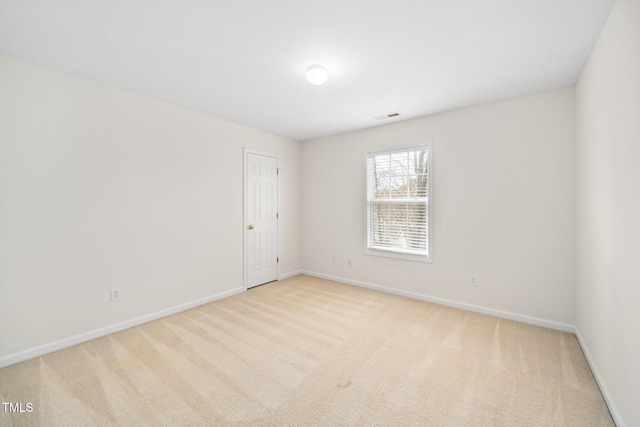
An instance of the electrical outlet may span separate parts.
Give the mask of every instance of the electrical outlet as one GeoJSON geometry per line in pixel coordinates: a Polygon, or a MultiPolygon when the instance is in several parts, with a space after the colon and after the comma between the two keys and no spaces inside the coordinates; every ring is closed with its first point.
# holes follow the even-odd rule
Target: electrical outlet
{"type": "Polygon", "coordinates": [[[349,258],[347,261],[348,265],[348,267],[352,267],[352,259],[349,258]]]}
{"type": "Polygon", "coordinates": [[[110,297],[111,301],[116,301],[121,299],[121,288],[111,288],[110,291],[110,297]]]}
{"type": "Polygon", "coordinates": [[[336,256],[334,256],[336,255],[332,256],[332,263],[336,263],[336,256]]]}
{"type": "Polygon", "coordinates": [[[476,275],[470,275],[469,284],[471,286],[478,286],[478,279],[476,275]]]}

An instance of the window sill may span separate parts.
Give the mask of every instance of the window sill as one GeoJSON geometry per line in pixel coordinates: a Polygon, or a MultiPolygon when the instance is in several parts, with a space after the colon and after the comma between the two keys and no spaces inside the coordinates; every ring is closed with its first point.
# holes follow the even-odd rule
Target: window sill
{"type": "Polygon", "coordinates": [[[392,250],[377,249],[371,248],[373,249],[366,248],[363,253],[366,255],[378,256],[383,257],[400,259],[417,262],[429,263],[433,263],[433,259],[431,256],[391,251],[392,250]]]}

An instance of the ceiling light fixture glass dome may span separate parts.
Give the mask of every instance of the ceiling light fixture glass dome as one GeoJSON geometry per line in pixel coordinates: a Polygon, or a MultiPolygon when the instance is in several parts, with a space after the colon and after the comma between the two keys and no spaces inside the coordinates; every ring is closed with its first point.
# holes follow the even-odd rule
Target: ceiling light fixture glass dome
{"type": "Polygon", "coordinates": [[[327,81],[328,77],[328,73],[325,67],[321,65],[313,65],[308,67],[306,74],[306,78],[309,83],[313,85],[322,85],[327,81]]]}

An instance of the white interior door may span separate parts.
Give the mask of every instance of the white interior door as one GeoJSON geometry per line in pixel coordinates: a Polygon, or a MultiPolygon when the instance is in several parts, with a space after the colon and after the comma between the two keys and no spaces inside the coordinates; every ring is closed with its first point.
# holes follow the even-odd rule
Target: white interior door
{"type": "Polygon", "coordinates": [[[246,150],[245,155],[245,282],[247,288],[277,280],[278,274],[278,157],[253,152],[246,150]]]}

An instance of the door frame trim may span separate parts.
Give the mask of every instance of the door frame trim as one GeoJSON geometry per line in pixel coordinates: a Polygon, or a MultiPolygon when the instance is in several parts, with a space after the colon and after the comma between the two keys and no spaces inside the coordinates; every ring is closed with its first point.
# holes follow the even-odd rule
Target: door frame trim
{"type": "MultiPolygon", "coordinates": [[[[243,286],[245,291],[248,290],[248,246],[247,241],[248,237],[247,228],[249,223],[248,220],[248,154],[255,154],[276,159],[276,167],[280,168],[280,156],[275,154],[243,147],[243,236],[243,286]]],[[[281,188],[279,172],[276,178],[277,183],[276,187],[277,195],[276,207],[278,215],[278,219],[276,223],[276,237],[277,241],[276,256],[280,257],[281,228],[279,218],[281,196],[280,195],[281,188]]],[[[280,280],[280,265],[278,261],[276,264],[276,280],[280,280]]]]}

